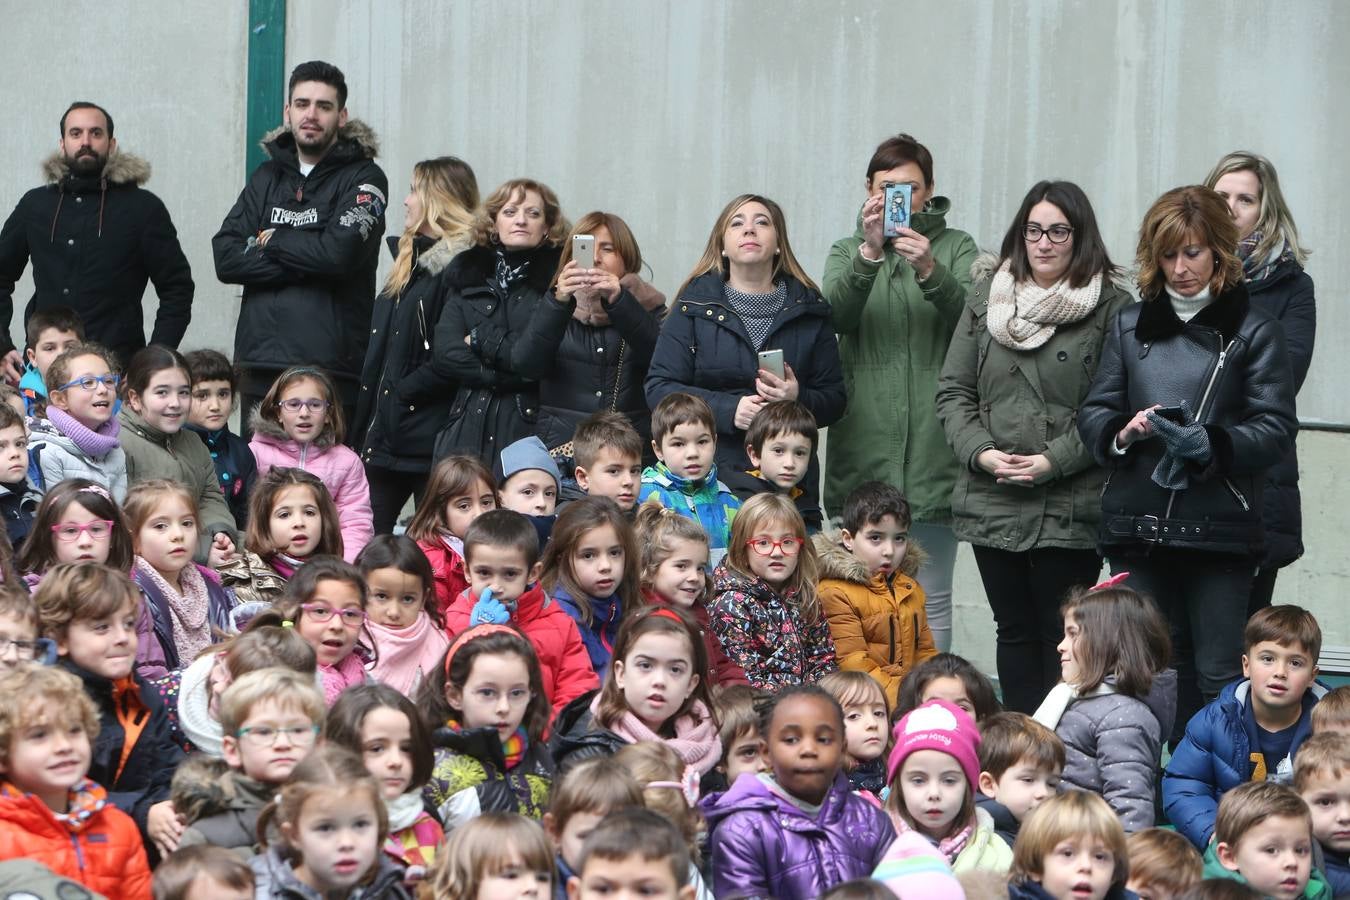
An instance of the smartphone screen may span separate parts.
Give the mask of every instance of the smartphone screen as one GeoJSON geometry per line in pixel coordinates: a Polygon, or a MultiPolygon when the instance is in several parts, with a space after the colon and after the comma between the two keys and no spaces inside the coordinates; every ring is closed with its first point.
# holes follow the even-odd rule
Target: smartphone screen
{"type": "Polygon", "coordinates": [[[595,240],[593,235],[575,235],[572,240],[573,258],[581,269],[595,269],[595,259],[594,254],[595,240]]]}
{"type": "Polygon", "coordinates": [[[883,226],[884,237],[894,237],[898,235],[901,228],[909,227],[913,185],[907,184],[887,184],[884,189],[883,226]]]}

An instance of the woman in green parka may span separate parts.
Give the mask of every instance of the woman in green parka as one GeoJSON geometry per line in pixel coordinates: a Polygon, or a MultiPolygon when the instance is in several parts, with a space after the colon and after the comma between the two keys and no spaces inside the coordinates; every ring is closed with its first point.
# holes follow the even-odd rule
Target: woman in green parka
{"type": "Polygon", "coordinates": [[[1059,606],[1071,588],[1096,583],[1102,565],[1096,549],[1103,472],[1078,435],[1077,412],[1090,388],[1109,324],[1132,297],[1112,281],[1118,270],[1110,261],[1087,196],[1073,183],[1042,181],[1030,189],[1005,237],[998,260],[982,256],[972,274],[975,281],[949,350],[937,393],[937,412],[961,469],[951,501],[957,538],[971,542],[996,624],[997,666],[1006,708],[1031,714],[1061,677],[1058,645],[1064,632],[1059,606]]]}
{"type": "Polygon", "coordinates": [[[833,244],[826,265],[821,293],[832,307],[849,400],[845,416],[830,427],[825,469],[825,501],[828,514],[838,515],[849,492],[866,481],[881,480],[902,489],[913,510],[912,532],[930,556],[918,579],[926,594],[928,619],[938,650],[951,649],[951,589],[957,542],[951,527],[950,499],[958,468],[933,409],[934,396],[947,347],[962,312],[978,247],[968,234],[947,227],[945,217],[951,205],[947,198],[934,196],[933,160],[928,148],[902,133],[880,143],[869,162],[865,182],[868,195],[856,233],[833,244]],[[908,183],[912,187],[912,224],[893,239],[884,238],[881,218],[885,186],[908,183]]]}

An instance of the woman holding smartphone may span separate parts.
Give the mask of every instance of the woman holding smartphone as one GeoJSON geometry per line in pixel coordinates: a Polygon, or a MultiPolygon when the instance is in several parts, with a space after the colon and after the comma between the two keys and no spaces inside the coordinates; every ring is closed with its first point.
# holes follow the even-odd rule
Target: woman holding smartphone
{"type": "Polygon", "coordinates": [[[1148,211],[1141,226],[1136,260],[1141,303],[1128,307],[1113,321],[1091,391],[1079,411],[1078,426],[1083,443],[1109,472],[1101,500],[1100,544],[1114,573],[1129,572],[1129,585],[1153,597],[1170,620],[1179,696],[1174,739],[1201,705],[1242,674],[1243,630],[1252,580],[1263,546],[1262,493],[1266,472],[1289,453],[1296,430],[1293,374],[1281,324],[1251,303],[1237,249],[1239,232],[1223,199],[1210,189],[1191,185],[1166,192],[1148,211]]]}
{"type": "Polygon", "coordinates": [[[560,266],[554,277],[554,286],[540,302],[521,341],[522,372],[540,382],[540,412],[535,431],[550,450],[568,445],[579,422],[593,413],[606,410],[624,413],[642,436],[646,447],[650,442],[650,414],[643,388],[665,308],[665,296],[641,279],[642,255],[631,230],[619,216],[597,210],[580,217],[563,245],[560,266]],[[574,258],[578,236],[594,256],[583,264],[574,258]]]}
{"type": "Polygon", "coordinates": [[[960,467],[951,503],[956,537],[971,543],[997,627],[997,666],[1006,709],[1032,714],[1061,676],[1058,646],[1064,633],[1060,606],[1071,587],[1095,584],[1102,565],[1095,545],[1100,491],[1105,475],[1079,437],[1074,417],[1091,385],[1107,328],[1116,314],[1131,302],[1130,294],[1112,281],[1119,271],[1110,260],[1087,197],[1076,184],[1044,180],[1030,188],[1005,236],[999,256],[981,256],[973,273],[977,280],[953,337],[939,382],[935,408],[960,467]]]}
{"type": "MultiPolygon", "coordinates": [[[[1262,155],[1240,151],[1225,155],[1208,175],[1204,183],[1226,201],[1240,236],[1237,251],[1252,304],[1283,323],[1297,391],[1303,384],[1311,362],[1316,329],[1316,310],[1313,279],[1302,268],[1310,252],[1301,245],[1294,219],[1284,199],[1274,165],[1262,155]]],[[[1249,615],[1271,603],[1278,570],[1302,556],[1301,512],[1296,451],[1292,450],[1268,471],[1263,505],[1266,530],[1266,549],[1254,581],[1248,611],[1249,615]]]]}
{"type": "MultiPolygon", "coordinates": [[[[699,261],[680,289],[660,333],[645,388],[650,406],[677,390],[704,398],[712,408],[718,425],[716,460],[719,478],[743,499],[763,489],[762,482],[747,473],[751,466],[745,447],[745,432],[759,409],[771,401],[794,400],[808,408],[821,428],[832,425],[844,411],[847,398],[830,309],[792,252],[781,207],[766,197],[746,193],[733,199],[720,213],[699,261]],[[783,378],[760,367],[758,353],[767,350],[782,350],[783,378]]],[[[804,493],[796,500],[800,509],[818,504],[818,465],[814,446],[809,467],[800,487],[804,493]]]]}
{"type": "Polygon", "coordinates": [[[927,147],[904,133],[881,142],[866,168],[864,203],[855,233],[834,243],[825,265],[823,295],[833,309],[850,395],[849,410],[831,430],[825,477],[825,503],[829,514],[838,515],[848,494],[862,482],[879,479],[902,489],[911,505],[914,521],[911,532],[930,555],[918,578],[926,593],[928,621],[939,650],[950,650],[952,626],[951,600],[957,541],[951,526],[951,497],[958,467],[933,408],[938,379],[953,332],[962,315],[977,247],[970,235],[946,226],[951,200],[935,194],[933,158],[927,147]],[[886,187],[901,184],[911,185],[911,223],[893,238],[885,237],[883,219],[886,187]]]}
{"type": "Polygon", "coordinates": [[[455,258],[442,276],[445,312],[436,328],[434,358],[438,372],[460,384],[447,423],[436,438],[434,457],[438,460],[452,454],[475,455],[491,467],[499,450],[533,433],[538,416],[538,383],[526,373],[520,341],[557,268],[562,244],[569,227],[553,191],[544,184],[528,179],[514,179],[497,188],[487,199],[475,223],[475,244],[455,258]]]}

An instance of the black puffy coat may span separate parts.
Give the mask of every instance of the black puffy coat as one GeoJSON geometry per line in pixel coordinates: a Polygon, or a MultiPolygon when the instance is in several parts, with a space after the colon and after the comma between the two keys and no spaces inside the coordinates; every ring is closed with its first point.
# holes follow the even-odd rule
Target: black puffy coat
{"type": "MultiPolygon", "coordinates": [[[[1313,280],[1294,259],[1278,264],[1270,276],[1247,285],[1252,305],[1279,321],[1283,326],[1294,377],[1295,392],[1300,390],[1311,364],[1316,330],[1316,312],[1313,280]]],[[[1268,471],[1264,497],[1264,521],[1266,532],[1266,551],[1262,563],[1262,568],[1279,568],[1287,565],[1303,555],[1301,508],[1296,449],[1291,447],[1291,451],[1268,471]]]]}
{"type": "Polygon", "coordinates": [[[650,443],[650,413],[644,391],[644,383],[660,329],[660,315],[647,309],[626,289],[622,289],[613,303],[605,306],[611,323],[602,327],[583,323],[574,318],[575,300],[560,304],[551,290],[539,305],[521,342],[523,374],[539,379],[540,409],[535,431],[547,447],[553,448],[571,441],[577,425],[592,413],[613,409],[626,415],[643,438],[644,447],[650,443]]]}
{"type": "MultiPolygon", "coordinates": [[[[653,408],[667,395],[682,391],[705,399],[713,409],[718,430],[716,458],[719,479],[743,498],[763,490],[763,483],[747,473],[751,465],[745,451],[745,432],[734,425],[735,411],[741,398],[754,393],[758,367],[757,351],[742,322],[724,297],[722,276],[715,272],[696,277],[675,301],[661,331],[646,384],[647,400],[653,408]]],[[[840,419],[846,409],[847,395],[830,308],[818,292],[787,275],[787,297],[763,345],[764,349],[783,349],[785,363],[792,368],[800,385],[798,400],[811,411],[821,429],[840,419]]],[[[800,486],[805,493],[797,505],[809,507],[819,501],[819,469],[817,455],[813,448],[811,464],[800,486]]]]}
{"type": "Polygon", "coordinates": [[[388,180],[374,160],[379,148],[373,131],[355,119],[341,128],[335,143],[307,176],[301,174],[293,135],[283,128],[270,133],[262,143],[270,158],[256,169],[212,241],[217,276],[223,282],[244,286],[234,345],[234,363],[243,369],[280,370],[303,363],[323,368],[339,381],[346,402],[354,399],[365,356],[375,289],[375,276],[387,202],[388,180]],[[256,235],[267,229],[276,229],[264,247],[256,245],[256,235]]]}
{"type": "Polygon", "coordinates": [[[125,364],[145,343],[142,297],[150,280],[160,300],[151,341],[177,348],[190,322],[194,288],[190,268],[167,209],[156,195],[141,187],[151,176],[148,162],[120,151],[111,155],[100,176],[74,175],[59,154],[48,159],[42,167],[49,184],[26,192],[0,231],[0,335],[0,354],[13,349],[9,334],[15,284],[31,258],[35,291],[24,312],[25,321],[36,310],[57,306],[68,306],[80,315],[87,339],[107,345],[125,364]]]}
{"type": "Polygon", "coordinates": [[[599,691],[592,691],[578,697],[567,704],[557,715],[549,742],[549,748],[560,776],[572,767],[588,759],[613,755],[627,745],[627,741],[616,733],[597,724],[590,708],[599,691]]]}
{"type": "Polygon", "coordinates": [[[1257,557],[1263,548],[1261,497],[1266,471],[1289,452],[1297,430],[1293,375],[1281,325],[1251,305],[1244,284],[1228,289],[1186,324],[1178,318],[1166,294],[1127,308],[1118,315],[1104,344],[1097,375],[1079,413],[1078,426],[1084,444],[1110,472],[1102,496],[1101,549],[1106,556],[1161,546],[1257,557]],[[1111,451],[1117,434],[1137,412],[1155,404],[1173,406],[1185,401],[1208,434],[1212,455],[1205,465],[1191,467],[1187,489],[1168,492],[1150,478],[1166,448],[1156,436],[1133,444],[1122,457],[1111,451]]]}
{"type": "Polygon", "coordinates": [[[534,433],[538,415],[539,394],[537,381],[525,373],[523,336],[556,270],[561,250],[545,244],[515,258],[530,260],[525,276],[502,303],[488,282],[495,277],[497,254],[492,246],[473,246],[456,257],[441,276],[445,296],[442,316],[435,332],[434,371],[459,384],[447,423],[436,439],[433,456],[437,460],[456,453],[478,456],[490,467],[501,448],[534,433]]]}
{"type": "MultiPolygon", "coordinates": [[[[414,262],[408,282],[399,296],[391,296],[384,292],[377,297],[370,325],[370,341],[361,378],[361,390],[351,431],[351,442],[366,465],[401,472],[426,473],[430,469],[435,436],[447,421],[457,384],[437,372],[433,362],[435,333],[445,298],[438,276],[465,245],[419,235],[414,238],[414,262]]],[[[391,253],[397,258],[399,237],[387,238],[391,253]]]]}

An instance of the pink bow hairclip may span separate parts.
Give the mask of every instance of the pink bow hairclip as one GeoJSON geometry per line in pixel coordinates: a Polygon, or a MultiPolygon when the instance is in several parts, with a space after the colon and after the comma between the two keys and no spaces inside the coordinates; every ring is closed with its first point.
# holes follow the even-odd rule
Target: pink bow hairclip
{"type": "Polygon", "coordinates": [[[1129,578],[1130,572],[1121,572],[1089,588],[1089,592],[1115,587],[1120,585],[1129,578]]]}
{"type": "Polygon", "coordinates": [[[681,791],[688,806],[692,808],[697,805],[699,798],[699,775],[693,767],[686,767],[682,781],[678,782],[672,781],[655,781],[647,783],[646,788],[659,788],[672,789],[681,791]]]}

